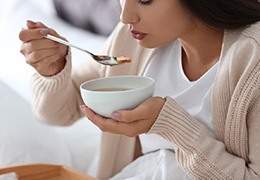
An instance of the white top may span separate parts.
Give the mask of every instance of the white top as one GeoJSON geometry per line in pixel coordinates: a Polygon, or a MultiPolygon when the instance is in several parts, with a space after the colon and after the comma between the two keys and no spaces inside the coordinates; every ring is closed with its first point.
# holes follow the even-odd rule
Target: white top
{"type": "MultiPolygon", "coordinates": [[[[213,83],[217,69],[217,63],[200,78],[197,80],[191,82],[186,76],[183,71],[182,64],[182,56],[181,58],[182,50],[180,45],[177,41],[173,43],[163,47],[156,52],[145,72],[145,76],[149,76],[155,80],[155,89],[154,96],[160,96],[162,97],[169,96],[176,100],[179,104],[195,118],[206,125],[213,134],[211,111],[211,92],[213,83]]],[[[174,145],[156,134],[143,134],[139,136],[141,144],[143,155],[125,168],[111,180],[128,179],[139,180],[152,179],[173,179],[183,180],[190,179],[180,167],[176,159],[174,151],[174,145]]]]}
{"type": "MultiPolygon", "coordinates": [[[[154,96],[160,96],[162,97],[169,96],[177,101],[176,102],[198,120],[202,122],[210,129],[213,135],[211,111],[211,94],[212,86],[217,69],[217,63],[199,79],[191,82],[186,76],[183,71],[181,53],[181,46],[177,41],[167,46],[163,47],[156,53],[148,67],[144,75],[151,77],[155,80],[155,91],[154,96]]],[[[139,136],[141,143],[142,147],[142,151],[145,155],[145,153],[164,148],[165,149],[174,149],[174,146],[159,136],[154,134],[144,134],[139,136]]]]}

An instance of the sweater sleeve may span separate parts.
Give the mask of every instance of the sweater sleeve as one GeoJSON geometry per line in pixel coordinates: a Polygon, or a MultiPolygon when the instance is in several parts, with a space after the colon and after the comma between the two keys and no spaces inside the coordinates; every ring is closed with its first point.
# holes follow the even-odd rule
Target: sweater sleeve
{"type": "MultiPolygon", "coordinates": [[[[256,152],[259,147],[259,143],[251,142],[250,147],[255,151],[252,155],[253,163],[247,165],[246,160],[227,151],[224,143],[215,139],[200,122],[190,116],[191,115],[180,107],[173,99],[167,97],[166,102],[155,123],[149,132],[150,133],[156,133],[175,144],[176,148],[175,149],[176,155],[179,163],[192,178],[197,179],[247,179],[260,178],[257,174],[259,171],[259,158],[256,158],[257,156],[256,152]]],[[[256,116],[252,119],[255,123],[254,129],[259,132],[254,132],[250,131],[253,135],[252,139],[260,135],[259,128],[260,128],[256,120],[259,115],[256,109],[259,108],[259,95],[258,98],[258,102],[255,102],[253,111],[256,116]]]]}
{"type": "Polygon", "coordinates": [[[39,120],[49,124],[56,125],[70,125],[84,115],[81,112],[79,105],[83,104],[80,94],[80,84],[85,81],[99,76],[98,68],[99,64],[91,60],[86,60],[86,63],[82,64],[78,67],[72,68],[71,57],[71,52],[70,49],[66,58],[66,64],[64,68],[60,73],[56,75],[51,77],[47,77],[43,76],[36,72],[34,74],[31,79],[31,86],[33,97],[32,107],[34,112],[36,116],[39,120]]]}
{"type": "Polygon", "coordinates": [[[35,72],[31,79],[31,85],[33,97],[33,101],[32,105],[34,113],[39,120],[50,124],[61,125],[65,125],[70,124],[72,120],[76,119],[78,116],[77,114],[73,119],[69,113],[76,110],[76,106],[69,106],[73,100],[72,96],[73,91],[75,91],[73,83],[70,79],[72,66],[71,63],[71,55],[70,51],[66,58],[67,60],[65,67],[60,73],[54,76],[50,77],[46,77],[39,74],[39,73],[35,72]]]}

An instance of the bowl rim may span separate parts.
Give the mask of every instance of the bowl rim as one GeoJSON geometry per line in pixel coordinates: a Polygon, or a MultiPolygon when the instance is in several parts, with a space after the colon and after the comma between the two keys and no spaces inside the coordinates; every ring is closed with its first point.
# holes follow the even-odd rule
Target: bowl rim
{"type": "Polygon", "coordinates": [[[101,94],[111,93],[109,94],[114,93],[125,93],[133,91],[139,91],[146,88],[150,86],[154,86],[155,82],[156,81],[152,78],[147,76],[133,75],[126,75],[120,76],[120,75],[118,76],[114,76],[102,77],[93,79],[86,81],[85,81],[80,85],[80,89],[86,92],[98,93],[100,94],[103,93],[101,94]],[[97,91],[89,90],[82,87],[85,85],[85,84],[93,82],[98,80],[99,82],[99,80],[108,79],[116,79],[119,78],[143,78],[147,79],[151,81],[151,84],[137,88],[128,90],[126,92],[125,90],[119,91],[121,90],[117,91],[97,91]]]}

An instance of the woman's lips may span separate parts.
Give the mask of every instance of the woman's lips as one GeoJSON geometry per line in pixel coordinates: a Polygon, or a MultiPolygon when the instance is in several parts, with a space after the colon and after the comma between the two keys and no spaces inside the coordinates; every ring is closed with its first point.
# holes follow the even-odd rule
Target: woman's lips
{"type": "Polygon", "coordinates": [[[133,30],[131,30],[132,36],[134,38],[138,40],[140,40],[144,39],[147,34],[143,33],[133,30]]]}

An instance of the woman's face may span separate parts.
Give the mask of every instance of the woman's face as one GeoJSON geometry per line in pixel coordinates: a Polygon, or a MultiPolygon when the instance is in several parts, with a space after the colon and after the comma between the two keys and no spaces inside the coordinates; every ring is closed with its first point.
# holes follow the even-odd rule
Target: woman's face
{"type": "Polygon", "coordinates": [[[129,24],[132,35],[143,47],[152,48],[162,46],[167,44],[183,36],[188,32],[191,31],[194,26],[195,19],[182,5],[179,0],[119,0],[122,9],[121,16],[121,21],[125,24],[129,24]]]}

